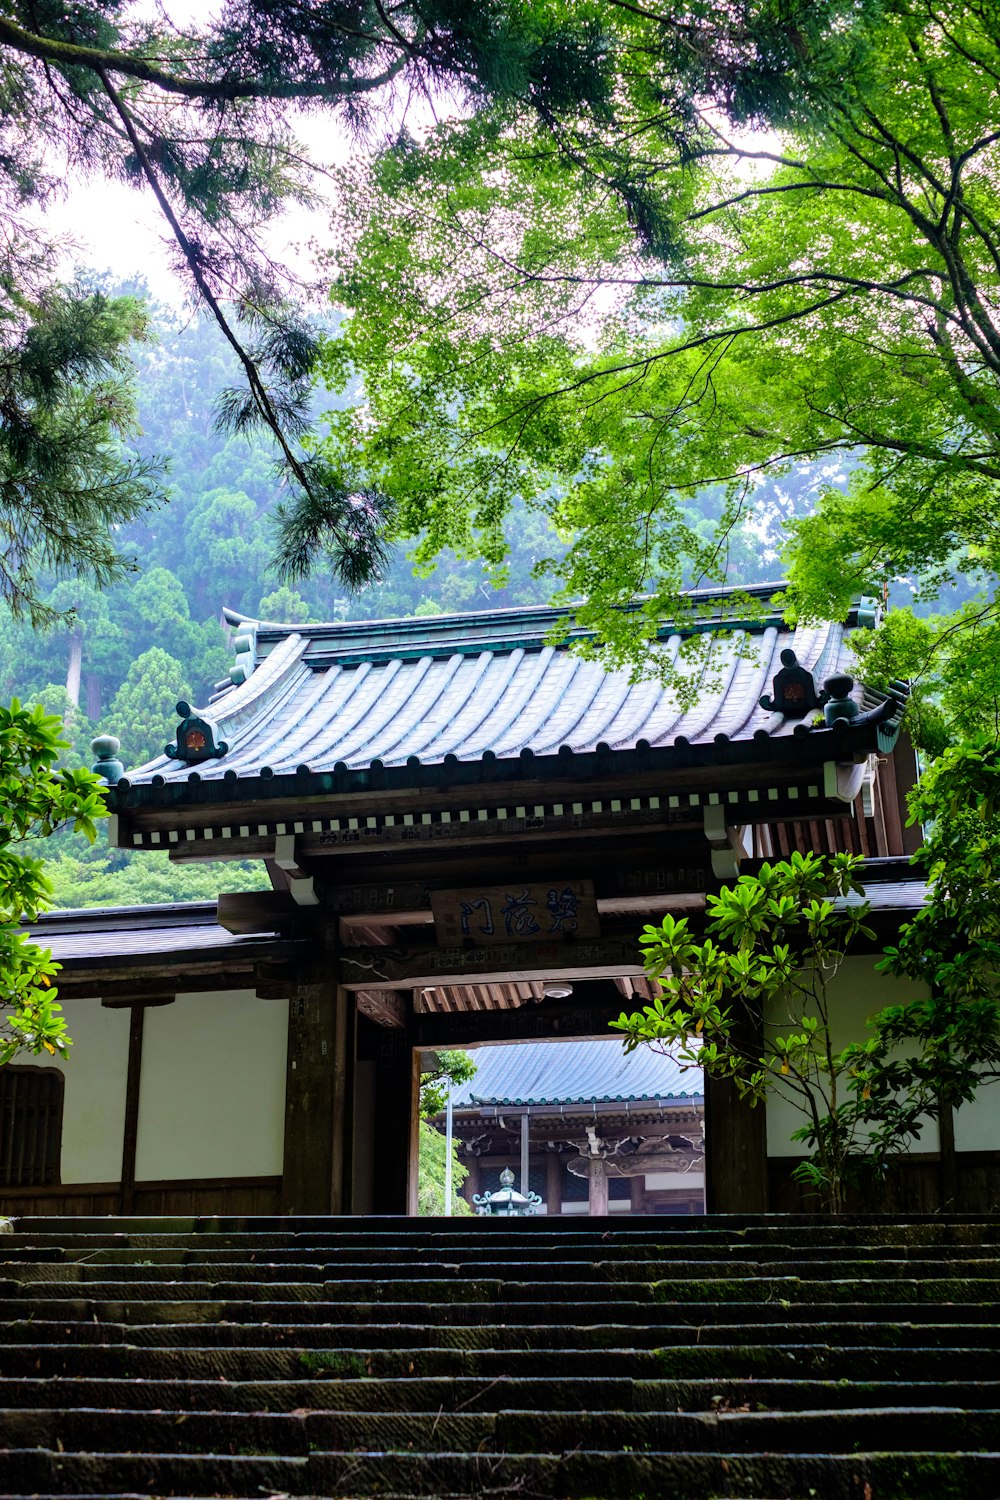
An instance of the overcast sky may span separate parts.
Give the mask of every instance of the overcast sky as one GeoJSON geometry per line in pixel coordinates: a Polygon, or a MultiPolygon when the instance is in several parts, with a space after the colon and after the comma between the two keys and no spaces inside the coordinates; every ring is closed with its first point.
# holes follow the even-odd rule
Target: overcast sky
{"type": "MultiPolygon", "coordinates": [[[[65,196],[50,204],[45,215],[46,227],[73,241],[65,266],[109,271],[123,278],[139,273],[144,276],[154,297],[177,304],[185,294],[171,270],[173,241],[148,189],[131,188],[96,176],[85,181],[69,179],[65,196]]],[[[330,115],[300,117],[294,128],[318,165],[326,166],[344,162],[355,145],[337,126],[330,115]]],[[[295,260],[303,253],[298,247],[314,238],[322,241],[327,221],[326,212],[293,210],[278,223],[268,241],[277,259],[288,256],[295,260]]],[[[139,15],[164,12],[175,25],[183,27],[188,20],[203,28],[219,6],[206,4],[206,0],[138,0],[132,13],[139,15]]],[[[321,192],[324,179],[320,177],[315,185],[321,192]]]]}
{"type": "MultiPolygon", "coordinates": [[[[45,225],[73,242],[67,254],[67,270],[75,266],[110,271],[123,279],[137,273],[144,276],[155,298],[174,304],[182,300],[185,292],[171,271],[173,243],[167,227],[148,189],[133,188],[96,177],[82,181],[68,181],[66,195],[47,206],[45,225]]],[[[327,225],[327,212],[322,208],[308,212],[295,207],[277,222],[267,240],[275,257],[294,263],[306,254],[301,247],[313,239],[322,243],[327,225]]],[[[300,123],[299,136],[314,138],[308,142],[317,163],[326,166],[345,161],[354,145],[346,134],[336,130],[331,119],[314,117],[300,123]]],[[[323,178],[317,178],[317,189],[322,190],[323,178]]]]}

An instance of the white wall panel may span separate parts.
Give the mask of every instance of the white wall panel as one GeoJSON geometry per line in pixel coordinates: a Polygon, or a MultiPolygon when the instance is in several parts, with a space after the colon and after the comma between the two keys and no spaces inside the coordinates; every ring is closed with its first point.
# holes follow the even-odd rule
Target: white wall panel
{"type": "Polygon", "coordinates": [[[136,1180],[274,1175],[282,1172],[288,1001],[261,1001],[250,991],[180,995],[172,1004],[146,1012],[138,1128],[136,1180]]]}
{"type": "Polygon", "coordinates": [[[994,1081],[980,1088],[975,1099],[957,1110],[954,1116],[955,1147],[957,1151],[1000,1151],[1000,1082],[994,1081]]]}
{"type": "MultiPolygon", "coordinates": [[[[846,959],[830,987],[833,1015],[833,1041],[838,1050],[852,1041],[863,1042],[868,1036],[866,1020],[885,1006],[905,1003],[926,994],[926,988],[912,981],[875,972],[875,957],[856,957],[846,959]]],[[[806,1119],[792,1103],[773,1095],[767,1102],[768,1156],[804,1156],[809,1154],[804,1144],[790,1140],[792,1134],[806,1119]]],[[[939,1142],[936,1121],[931,1120],[926,1123],[919,1139],[913,1148],[917,1151],[937,1151],[939,1142]]],[[[787,1017],[776,1008],[768,1013],[766,1020],[776,1023],[787,1023],[787,1017]]]]}
{"type": "Polygon", "coordinates": [[[645,1189],[650,1190],[666,1190],[703,1189],[705,1181],[704,1172],[699,1170],[692,1170],[688,1172],[654,1172],[644,1174],[645,1180],[645,1189]]]}
{"type": "MultiPolygon", "coordinates": [[[[63,1068],[65,1083],[60,1180],[65,1184],[93,1182],[117,1182],[121,1176],[130,1017],[129,1011],[104,1008],[97,997],[60,1000],[73,1044],[63,1068]]],[[[44,1066],[58,1066],[47,1054],[31,1061],[44,1066]]]]}

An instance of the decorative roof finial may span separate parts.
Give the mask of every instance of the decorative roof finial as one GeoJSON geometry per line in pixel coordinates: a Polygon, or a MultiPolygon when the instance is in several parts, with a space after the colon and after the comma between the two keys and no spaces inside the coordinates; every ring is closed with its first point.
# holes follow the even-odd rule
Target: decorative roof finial
{"type": "Polygon", "coordinates": [[[798,663],[795,653],[791,648],[784,648],[779,655],[783,665],[773,678],[773,696],[763,695],[759,698],[760,706],[770,712],[780,713],[791,719],[801,718],[824,705],[829,695],[826,691],[817,692],[812,674],[798,663]]]}
{"type": "Polygon", "coordinates": [[[851,696],[854,685],[854,678],[845,673],[838,673],[827,678],[824,683],[826,702],[824,716],[827,724],[832,726],[839,721],[849,723],[859,717],[859,707],[851,696]]]}
{"type": "Polygon", "coordinates": [[[103,778],[108,785],[114,785],[124,776],[125,770],[124,764],[117,758],[120,747],[120,740],[112,735],[97,735],[91,742],[91,749],[96,759],[92,769],[95,774],[103,778]]]}

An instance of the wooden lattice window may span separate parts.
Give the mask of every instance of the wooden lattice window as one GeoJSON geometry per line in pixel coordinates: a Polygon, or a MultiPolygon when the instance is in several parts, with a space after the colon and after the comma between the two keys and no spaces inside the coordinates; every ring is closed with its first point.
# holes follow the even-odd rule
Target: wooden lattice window
{"type": "Polygon", "coordinates": [[[58,1183],[62,1126],[64,1083],[63,1074],[57,1069],[8,1065],[0,1068],[0,1185],[8,1187],[43,1186],[58,1183]]]}

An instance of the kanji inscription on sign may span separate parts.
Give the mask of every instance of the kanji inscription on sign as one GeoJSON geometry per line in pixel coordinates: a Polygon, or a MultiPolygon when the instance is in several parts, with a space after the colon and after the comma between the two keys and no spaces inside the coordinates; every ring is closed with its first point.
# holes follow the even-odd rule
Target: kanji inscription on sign
{"type": "Polygon", "coordinates": [[[441,945],[470,943],[479,946],[493,946],[500,942],[551,942],[565,937],[589,939],[600,937],[600,926],[592,881],[573,879],[533,882],[512,881],[506,885],[431,892],[431,901],[437,939],[441,945]]]}

